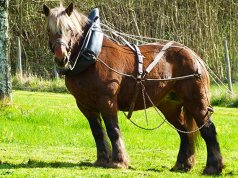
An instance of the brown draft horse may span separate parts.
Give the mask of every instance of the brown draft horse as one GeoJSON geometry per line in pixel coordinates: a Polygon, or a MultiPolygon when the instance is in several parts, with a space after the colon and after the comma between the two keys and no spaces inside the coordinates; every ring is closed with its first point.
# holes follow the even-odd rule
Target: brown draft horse
{"type": "MultiPolygon", "coordinates": [[[[218,174],[222,172],[223,162],[218,141],[217,142],[215,125],[211,122],[208,111],[209,101],[209,77],[207,72],[201,59],[188,48],[178,43],[174,43],[166,52],[159,62],[147,76],[149,78],[170,78],[188,75],[201,70],[201,77],[177,81],[166,81],[162,82],[148,81],[143,82],[147,92],[159,110],[163,113],[167,120],[177,128],[186,132],[178,132],[181,141],[176,163],[171,170],[188,171],[192,168],[195,162],[194,154],[195,150],[194,134],[185,133],[191,131],[197,128],[202,127],[199,131],[206,144],[207,150],[207,161],[203,174],[218,174]]],[[[90,125],[92,133],[96,143],[97,153],[97,159],[94,165],[106,167],[128,168],[129,162],[121,136],[120,129],[118,123],[118,110],[127,111],[130,106],[133,96],[136,82],[130,78],[120,75],[109,69],[101,62],[98,61],[79,74],[71,76],[65,75],[65,82],[68,89],[75,98],[78,107],[87,119],[90,125]],[[102,126],[101,117],[105,123],[107,134],[106,134],[102,126]],[[109,137],[111,144],[108,143],[107,136],[109,137]]],[[[66,8],[62,6],[50,9],[45,4],[43,7],[44,13],[48,20],[48,28],[49,42],[55,44],[52,50],[55,56],[55,61],[58,66],[62,68],[67,68],[68,62],[75,59],[71,57],[68,58],[69,52],[73,57],[79,53],[78,48],[82,42],[89,18],[73,9],[73,3],[66,8]],[[62,42],[55,43],[57,40],[62,42]]],[[[112,68],[123,73],[130,74],[136,76],[137,72],[137,58],[133,51],[127,46],[121,45],[104,35],[102,50],[98,58],[112,68]]],[[[144,56],[144,67],[146,68],[161,50],[164,44],[162,42],[138,46],[144,56]]],[[[144,108],[142,94],[139,94],[134,110],[139,110],[144,108]]],[[[147,106],[150,107],[151,103],[147,101],[147,106]]]]}

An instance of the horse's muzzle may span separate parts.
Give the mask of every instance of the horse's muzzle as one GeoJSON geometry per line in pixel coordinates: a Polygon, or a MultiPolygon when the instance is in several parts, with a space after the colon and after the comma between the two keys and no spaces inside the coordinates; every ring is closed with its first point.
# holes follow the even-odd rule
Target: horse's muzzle
{"type": "Polygon", "coordinates": [[[69,58],[70,57],[66,56],[64,58],[60,60],[56,58],[55,57],[55,62],[58,68],[66,70],[70,68],[70,63],[69,58]]]}

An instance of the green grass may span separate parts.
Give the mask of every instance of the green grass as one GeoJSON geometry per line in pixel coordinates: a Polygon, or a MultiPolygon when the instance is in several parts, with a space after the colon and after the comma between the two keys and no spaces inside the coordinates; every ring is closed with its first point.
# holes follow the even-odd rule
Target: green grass
{"type": "MultiPolygon", "coordinates": [[[[123,137],[131,163],[131,169],[108,169],[91,166],[96,158],[96,150],[94,141],[88,124],[86,120],[77,108],[73,96],[66,94],[42,93],[22,91],[13,91],[14,104],[9,107],[1,107],[0,112],[0,177],[189,177],[200,177],[206,161],[206,151],[204,141],[200,140],[199,148],[197,150],[197,161],[195,167],[188,173],[176,173],[168,171],[175,163],[179,146],[179,138],[177,133],[165,123],[160,129],[152,131],[145,131],[137,128],[127,121],[121,112],[119,114],[119,120],[123,137]]],[[[215,107],[215,112],[212,118],[216,125],[222,153],[224,157],[226,165],[221,177],[238,177],[238,127],[237,108],[229,108],[215,107]]],[[[149,127],[153,127],[162,121],[151,108],[149,111],[149,127]]],[[[132,119],[141,125],[147,126],[142,112],[135,112],[132,119]]]]}

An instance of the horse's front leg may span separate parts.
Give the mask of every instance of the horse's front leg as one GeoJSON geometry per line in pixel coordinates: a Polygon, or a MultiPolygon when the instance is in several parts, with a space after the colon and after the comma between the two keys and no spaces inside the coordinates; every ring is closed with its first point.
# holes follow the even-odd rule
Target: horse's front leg
{"type": "Polygon", "coordinates": [[[83,105],[81,105],[78,101],[77,104],[82,113],[84,114],[88,121],[89,122],[92,133],[95,140],[96,145],[97,149],[97,159],[94,164],[94,165],[99,166],[106,167],[110,166],[111,162],[111,147],[107,140],[105,131],[104,130],[102,126],[101,120],[99,112],[95,111],[91,108],[92,109],[87,108],[83,105]]]}
{"type": "Polygon", "coordinates": [[[112,162],[111,167],[122,168],[128,168],[129,164],[128,156],[127,156],[122,138],[121,137],[120,129],[118,124],[117,109],[117,102],[115,98],[106,97],[102,97],[100,102],[101,108],[101,112],[107,131],[107,133],[110,139],[112,147],[112,162]]]}

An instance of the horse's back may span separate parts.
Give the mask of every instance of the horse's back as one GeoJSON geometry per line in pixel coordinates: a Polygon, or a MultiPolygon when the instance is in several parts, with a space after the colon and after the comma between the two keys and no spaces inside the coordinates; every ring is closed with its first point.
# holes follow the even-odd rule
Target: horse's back
{"type": "MultiPolygon", "coordinates": [[[[203,81],[208,85],[208,80],[207,72],[205,68],[202,63],[201,59],[191,50],[180,43],[174,42],[168,49],[151,71],[151,72],[147,74],[145,79],[168,79],[177,77],[181,77],[189,75],[197,74],[201,72],[203,77],[203,81]]],[[[166,100],[166,98],[170,98],[171,93],[176,95],[180,105],[182,100],[178,97],[183,93],[187,91],[189,92],[188,88],[201,88],[203,87],[199,84],[194,83],[194,78],[186,79],[186,82],[178,80],[172,81],[151,81],[145,80],[143,83],[146,91],[150,96],[155,104],[161,103],[162,100],[166,100]],[[181,83],[184,83],[183,87],[184,91],[179,90],[181,83]]],[[[122,110],[128,110],[131,104],[136,88],[136,81],[126,78],[124,78],[121,83],[120,90],[118,97],[119,108],[122,110]]],[[[144,55],[144,63],[143,67],[145,71],[146,69],[160,53],[166,43],[153,43],[139,46],[142,54],[144,55]]],[[[137,100],[135,107],[135,110],[139,110],[144,108],[143,93],[139,92],[137,100]]],[[[137,63],[136,59],[134,59],[134,75],[136,75],[137,63]]],[[[146,106],[152,106],[152,105],[147,98],[146,106]]],[[[192,95],[192,93],[189,94],[192,95]]]]}

